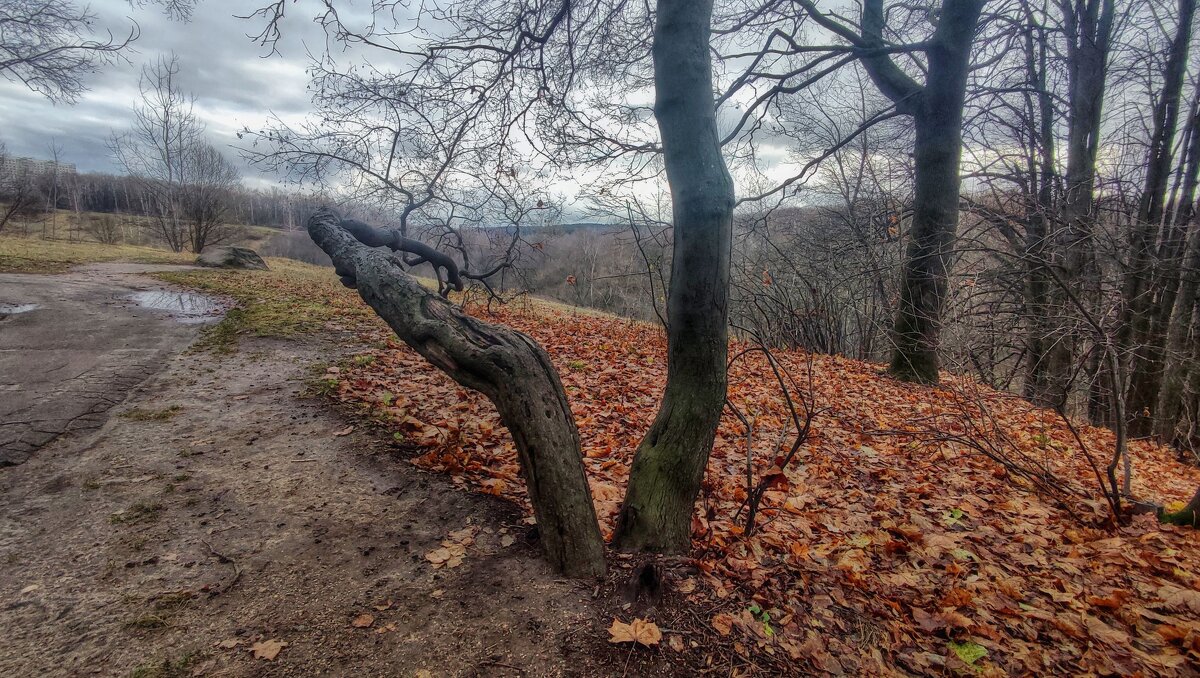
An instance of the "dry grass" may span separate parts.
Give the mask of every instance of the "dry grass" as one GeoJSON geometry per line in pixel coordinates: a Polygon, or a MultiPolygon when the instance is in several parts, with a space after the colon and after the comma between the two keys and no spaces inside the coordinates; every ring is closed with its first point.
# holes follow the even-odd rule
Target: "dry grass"
{"type": "Polygon", "coordinates": [[[0,237],[0,273],[61,273],[75,265],[89,263],[119,261],[158,264],[192,264],[195,255],[188,253],[175,253],[167,250],[133,245],[109,245],[93,242],[72,242],[8,235],[0,237]]]}

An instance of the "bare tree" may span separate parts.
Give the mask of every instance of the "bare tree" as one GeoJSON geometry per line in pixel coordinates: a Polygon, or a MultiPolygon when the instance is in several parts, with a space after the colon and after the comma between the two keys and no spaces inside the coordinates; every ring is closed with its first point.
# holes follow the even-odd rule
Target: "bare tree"
{"type": "Polygon", "coordinates": [[[181,203],[181,210],[188,223],[187,229],[189,243],[193,252],[200,253],[207,245],[218,244],[231,236],[231,230],[227,224],[226,219],[230,206],[231,191],[240,184],[240,177],[235,167],[211,144],[203,142],[186,149],[183,165],[184,170],[181,203]]]}
{"type": "Polygon", "coordinates": [[[95,38],[93,29],[95,15],[67,0],[5,0],[0,6],[0,76],[19,82],[53,100],[74,101],[86,88],[86,77],[118,59],[139,35],[137,25],[131,27],[129,34],[120,39],[111,35],[95,38]]]}
{"type": "Polygon", "coordinates": [[[178,57],[163,57],[144,69],[140,83],[141,101],[134,109],[134,123],[130,131],[113,134],[109,144],[115,158],[131,177],[135,177],[150,200],[156,232],[171,249],[179,252],[190,245],[197,252],[207,244],[219,239],[228,189],[238,183],[236,170],[204,138],[205,128],[193,112],[193,98],[182,91],[177,81],[180,65],[178,57]]]}
{"type": "Polygon", "coordinates": [[[30,207],[36,203],[39,194],[36,188],[35,179],[27,170],[10,161],[5,143],[0,142],[0,200],[5,204],[0,212],[0,233],[8,225],[13,218],[26,212],[30,207]]]}
{"type": "Polygon", "coordinates": [[[919,66],[925,75],[923,84],[904,71],[887,52],[892,47],[882,0],[864,0],[860,25],[857,31],[820,10],[808,0],[800,0],[813,20],[863,52],[862,63],[880,91],[892,101],[898,112],[912,117],[915,131],[914,156],[915,178],[914,210],[907,257],[902,275],[900,303],[893,331],[894,350],[889,371],[901,379],[925,383],[938,383],[938,341],[951,255],[958,223],[963,112],[971,53],[977,25],[985,0],[962,0],[942,4],[930,37],[908,53],[923,52],[926,63],[919,66]]]}

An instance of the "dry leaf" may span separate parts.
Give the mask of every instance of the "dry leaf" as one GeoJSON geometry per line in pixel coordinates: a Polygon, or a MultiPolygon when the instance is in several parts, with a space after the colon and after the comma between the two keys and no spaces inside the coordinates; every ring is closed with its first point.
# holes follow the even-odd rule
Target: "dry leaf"
{"type": "Polygon", "coordinates": [[[723,636],[727,636],[731,633],[734,622],[734,618],[732,615],[725,613],[716,614],[712,619],[712,626],[723,636]]]}
{"type": "Polygon", "coordinates": [[[261,659],[269,661],[274,660],[279,654],[282,649],[288,645],[287,643],[278,639],[270,639],[252,644],[249,648],[255,659],[261,659]]]}
{"type": "Polygon", "coordinates": [[[221,641],[217,643],[217,647],[224,649],[233,649],[240,645],[241,641],[238,639],[227,639],[221,641]]]}
{"type": "Polygon", "coordinates": [[[662,633],[655,623],[646,620],[635,618],[631,623],[627,624],[614,618],[612,625],[609,629],[610,637],[610,643],[632,642],[646,646],[650,646],[658,644],[662,637],[662,633]]]}
{"type": "Polygon", "coordinates": [[[351,626],[358,628],[365,628],[369,627],[374,623],[375,619],[374,615],[367,613],[363,613],[355,617],[351,622],[351,626]]]}
{"type": "Polygon", "coordinates": [[[1158,594],[1163,600],[1163,606],[1169,609],[1180,611],[1187,610],[1195,614],[1200,614],[1200,592],[1190,589],[1181,588],[1169,585],[1164,585],[1158,589],[1158,594]]]}
{"type": "Polygon", "coordinates": [[[677,652],[683,652],[685,649],[685,643],[682,636],[673,634],[668,637],[668,646],[673,650],[677,652]]]}
{"type": "Polygon", "coordinates": [[[442,547],[428,553],[425,556],[428,561],[435,565],[441,565],[450,559],[452,555],[446,548],[442,547]]]}
{"type": "Polygon", "coordinates": [[[355,427],[352,425],[333,433],[333,436],[340,437],[347,436],[355,430],[355,427]]]}

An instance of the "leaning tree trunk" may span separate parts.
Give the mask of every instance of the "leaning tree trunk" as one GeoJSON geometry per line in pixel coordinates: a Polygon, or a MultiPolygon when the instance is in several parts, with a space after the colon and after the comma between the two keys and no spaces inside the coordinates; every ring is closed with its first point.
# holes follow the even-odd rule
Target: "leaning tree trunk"
{"type": "Polygon", "coordinates": [[[689,548],[691,516],[724,404],[726,383],[728,292],[732,230],[733,184],[722,157],[716,123],[709,41],[713,0],[659,0],[653,41],[656,99],[654,108],[663,144],[664,159],[673,205],[673,256],[668,305],[668,383],[656,418],[636,453],[615,539],[622,549],[658,552],[681,552],[689,548]]]}
{"type": "Polygon", "coordinates": [[[489,324],[462,313],[447,300],[430,292],[404,270],[398,260],[382,251],[365,246],[343,227],[338,215],[324,209],[309,219],[308,230],[315,243],[330,256],[344,282],[357,288],[362,297],[405,343],[463,386],[482,392],[493,402],[515,442],[546,557],[557,570],[573,576],[600,576],[605,570],[604,548],[582,462],[580,439],[563,387],[545,351],[529,337],[510,328],[489,324]]]}

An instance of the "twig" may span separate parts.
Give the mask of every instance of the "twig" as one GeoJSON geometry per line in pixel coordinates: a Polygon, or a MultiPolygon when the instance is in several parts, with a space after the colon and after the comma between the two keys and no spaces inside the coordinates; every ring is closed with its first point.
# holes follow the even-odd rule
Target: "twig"
{"type": "Polygon", "coordinates": [[[220,563],[225,563],[229,564],[233,567],[234,575],[232,579],[219,590],[210,595],[219,595],[226,592],[231,588],[239,581],[241,573],[241,569],[235,560],[228,556],[216,550],[208,541],[201,539],[201,542],[207,547],[211,554],[217,558],[220,563]]]}

